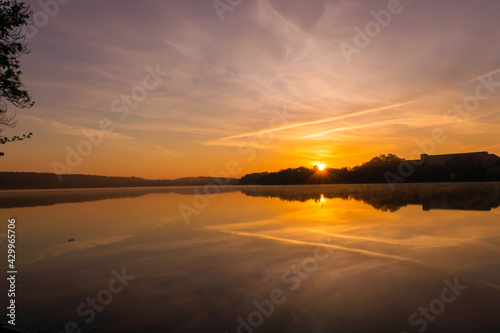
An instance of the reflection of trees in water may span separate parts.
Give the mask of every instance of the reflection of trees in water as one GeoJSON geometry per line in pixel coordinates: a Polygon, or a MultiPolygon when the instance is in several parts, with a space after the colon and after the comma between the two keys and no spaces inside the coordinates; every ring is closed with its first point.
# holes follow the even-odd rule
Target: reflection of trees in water
{"type": "Polygon", "coordinates": [[[250,196],[269,197],[274,197],[289,201],[301,201],[314,200],[319,202],[322,194],[327,199],[339,198],[345,200],[353,199],[364,202],[379,210],[394,212],[408,205],[422,205],[424,210],[437,209],[482,210],[488,210],[500,206],[500,183],[442,183],[438,184],[399,184],[393,193],[387,184],[341,185],[309,186],[280,186],[252,187],[241,189],[242,193],[250,196]]]}
{"type": "MultiPolygon", "coordinates": [[[[15,191],[8,191],[0,192],[0,208],[6,208],[29,207],[53,205],[63,203],[75,203],[95,201],[123,198],[135,198],[147,195],[155,194],[172,193],[188,195],[194,195],[193,187],[142,187],[120,188],[87,189],[51,190],[15,191]]],[[[237,190],[228,186],[219,188],[219,192],[235,191],[237,190]]],[[[200,187],[202,193],[204,187],[200,187]]]]}
{"type": "Polygon", "coordinates": [[[80,189],[76,190],[58,190],[36,191],[27,191],[5,192],[0,194],[0,208],[34,207],[37,206],[46,206],[63,203],[76,203],[102,200],[120,198],[130,198],[139,197],[153,192],[142,192],[136,189],[132,190],[126,189],[121,190],[113,189],[94,189],[90,190],[86,189],[80,189]],[[4,197],[5,193],[9,196],[4,197]]]}
{"type": "MultiPolygon", "coordinates": [[[[314,200],[320,203],[322,195],[327,199],[339,198],[345,200],[353,199],[364,202],[379,210],[394,212],[407,205],[422,205],[424,210],[437,209],[487,210],[500,206],[500,183],[441,183],[437,184],[396,184],[396,191],[392,192],[388,184],[353,184],[319,185],[267,186],[228,186],[219,188],[219,192],[240,192],[249,196],[279,198],[283,200],[304,202],[310,200],[314,200]]],[[[52,205],[62,203],[73,203],[123,198],[133,198],[146,195],[170,193],[182,194],[191,196],[195,193],[193,187],[147,187],[143,188],[80,189],[66,190],[16,191],[6,191],[0,192],[0,208],[30,207],[52,205]]],[[[203,187],[199,187],[199,192],[203,193],[203,187]]]]}

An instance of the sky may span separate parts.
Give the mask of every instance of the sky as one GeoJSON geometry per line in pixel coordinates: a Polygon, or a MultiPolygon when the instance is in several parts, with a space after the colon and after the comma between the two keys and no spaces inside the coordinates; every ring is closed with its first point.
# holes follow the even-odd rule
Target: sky
{"type": "Polygon", "coordinates": [[[0,171],[24,171],[133,176],[155,179],[222,174],[230,169],[232,176],[299,166],[311,167],[322,160],[329,167],[356,166],[380,154],[392,153],[407,159],[417,158],[420,153],[436,154],[482,151],[499,154],[500,96],[500,2],[488,0],[230,0],[187,0],[30,1],[35,17],[35,24],[26,29],[31,53],[21,57],[22,81],[36,103],[32,109],[16,110],[18,127],[4,129],[1,135],[10,136],[33,132],[32,139],[3,145],[0,171]]]}

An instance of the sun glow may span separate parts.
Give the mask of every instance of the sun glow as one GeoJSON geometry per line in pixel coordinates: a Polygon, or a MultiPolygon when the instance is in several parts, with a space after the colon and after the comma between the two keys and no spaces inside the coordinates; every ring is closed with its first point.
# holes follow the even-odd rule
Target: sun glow
{"type": "Polygon", "coordinates": [[[325,169],[326,165],[324,163],[320,162],[318,165],[318,170],[323,171],[325,169]]]}

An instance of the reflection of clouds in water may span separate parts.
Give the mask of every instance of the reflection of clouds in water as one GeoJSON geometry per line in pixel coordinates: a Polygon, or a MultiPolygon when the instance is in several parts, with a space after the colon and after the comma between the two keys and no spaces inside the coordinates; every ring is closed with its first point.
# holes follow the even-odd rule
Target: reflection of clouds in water
{"type": "MultiPolygon", "coordinates": [[[[323,244],[322,246],[330,247],[335,250],[360,254],[365,256],[374,257],[393,260],[405,262],[419,265],[430,268],[435,268],[435,266],[409,258],[402,257],[398,256],[359,249],[340,246],[328,244],[323,244]]],[[[231,231],[223,230],[225,229],[213,228],[215,230],[240,236],[252,237],[269,240],[288,243],[296,245],[316,246],[322,244],[320,243],[310,242],[298,240],[283,238],[260,234],[254,234],[245,232],[231,231]]]]}
{"type": "Polygon", "coordinates": [[[357,241],[372,242],[386,244],[407,246],[414,247],[446,247],[453,246],[465,243],[480,243],[475,240],[467,239],[457,239],[445,237],[431,236],[421,236],[413,237],[409,239],[396,239],[378,238],[359,236],[355,235],[341,234],[326,233],[320,230],[310,230],[310,231],[333,237],[357,241]]]}
{"type": "MultiPolygon", "coordinates": [[[[73,249],[91,239],[97,244],[22,265],[26,281],[38,280],[36,286],[20,281],[19,288],[26,292],[20,296],[28,323],[38,327],[54,329],[74,316],[74,306],[108,282],[110,268],[124,266],[137,277],[133,285],[100,315],[100,326],[109,330],[122,328],[131,332],[147,331],[198,332],[236,332],[236,318],[255,311],[253,301],[268,299],[270,291],[278,287],[287,292],[287,299],[257,331],[262,332],[372,332],[374,327],[386,332],[399,331],[408,324],[408,315],[433,298],[442,286],[443,279],[458,276],[473,291],[448,309],[432,327],[442,331],[485,331],[498,320],[496,310],[500,304],[498,281],[500,247],[494,242],[499,236],[498,212],[423,211],[418,207],[408,207],[393,213],[381,211],[356,200],[328,199],[323,209],[313,202],[285,201],[241,194],[235,191],[261,191],[261,194],[292,192],[303,199],[316,191],[315,187],[234,188],[231,193],[221,193],[190,227],[185,225],[177,211],[178,203],[192,200],[192,196],[167,193],[120,199],[17,209],[20,220],[25,221],[23,233],[25,258],[51,250],[54,244],[73,249]],[[329,237],[333,254],[293,292],[282,279],[282,274],[312,255],[319,238],[329,237]],[[92,219],[73,220],[89,211],[94,212],[92,219]],[[68,234],[77,240],[68,244],[68,234]],[[46,306],[40,309],[42,300],[46,306]]],[[[350,190],[343,186],[331,191],[361,191],[364,185],[350,190]]],[[[329,189],[320,186],[318,198],[329,189]]]]}

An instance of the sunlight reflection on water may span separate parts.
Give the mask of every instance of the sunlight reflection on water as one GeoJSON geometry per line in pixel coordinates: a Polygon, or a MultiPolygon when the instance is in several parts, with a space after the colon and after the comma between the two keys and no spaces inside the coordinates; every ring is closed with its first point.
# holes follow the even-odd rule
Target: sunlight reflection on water
{"type": "Polygon", "coordinates": [[[15,217],[17,222],[19,280],[17,297],[19,312],[18,317],[26,329],[63,330],[67,321],[75,321],[85,332],[98,325],[103,332],[237,332],[239,316],[248,322],[247,316],[257,309],[253,301],[263,302],[276,289],[283,291],[286,302],[275,306],[273,313],[254,332],[416,332],[420,326],[410,326],[409,315],[439,296],[445,279],[457,278],[469,288],[434,322],[429,322],[426,332],[496,332],[500,327],[497,310],[500,303],[500,261],[499,184],[448,185],[402,185],[397,193],[389,193],[383,185],[233,187],[222,192],[187,226],[177,208],[192,199],[192,189],[186,188],[44,191],[0,193],[2,200],[1,217],[15,217]],[[76,314],[77,306],[106,286],[113,270],[123,268],[136,278],[87,324],[87,317],[76,314]],[[331,253],[327,260],[306,265],[308,258],[327,253],[331,253]]]}

